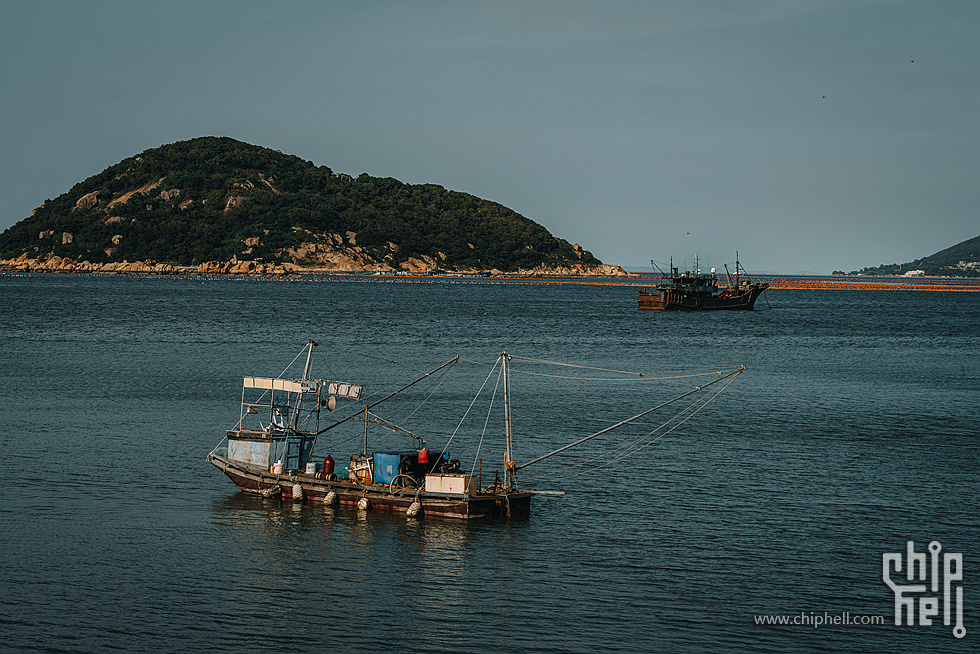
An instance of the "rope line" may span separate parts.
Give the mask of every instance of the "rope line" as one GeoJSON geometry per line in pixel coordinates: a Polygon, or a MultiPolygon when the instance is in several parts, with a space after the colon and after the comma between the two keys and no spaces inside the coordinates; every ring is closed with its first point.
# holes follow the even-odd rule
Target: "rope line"
{"type": "Polygon", "coordinates": [[[455,369],[455,366],[448,368],[446,373],[434,384],[430,392],[416,407],[413,411],[403,418],[401,422],[405,422],[411,418],[416,413],[420,410],[423,405],[431,399],[434,394],[441,386],[449,376],[455,369]]]}
{"type": "MultiPolygon", "coordinates": [[[[492,412],[502,375],[502,368],[498,373],[490,403],[484,423],[479,442],[477,447],[473,465],[470,470],[476,470],[480,453],[492,412]]],[[[492,375],[497,366],[495,364],[488,377],[492,375]]],[[[501,361],[500,357],[497,362],[501,361]]]]}
{"type": "Polygon", "coordinates": [[[735,373],[720,387],[711,391],[708,395],[699,398],[659,426],[627,444],[614,449],[589,459],[558,470],[526,478],[525,481],[546,478],[581,466],[623,450],[627,451],[614,457],[603,464],[573,474],[554,478],[549,481],[560,481],[592,472],[608,466],[636,453],[655,443],[678,428],[702,410],[732,383],[739,373],[735,373]],[[635,445],[676,421],[674,425],[652,440],[639,446],[635,445]]]}
{"type": "MultiPolygon", "coordinates": [[[[513,355],[507,355],[513,360],[520,360],[551,365],[570,367],[616,373],[639,377],[643,379],[633,379],[571,376],[555,375],[534,372],[518,368],[512,368],[511,371],[530,376],[535,376],[582,381],[625,381],[629,382],[646,381],[665,381],[711,375],[719,375],[726,374],[738,369],[739,367],[702,369],[684,370],[654,375],[650,373],[642,373],[599,368],[534,359],[513,355]]],[[[487,367],[498,365],[490,364],[460,357],[459,361],[487,367]]]]}
{"type": "Polygon", "coordinates": [[[460,420],[456,428],[441,452],[437,461],[441,459],[443,454],[447,451],[450,444],[462,425],[473,406],[475,404],[487,382],[492,374],[493,370],[491,372],[486,379],[474,398],[471,402],[466,411],[460,420]]]}
{"type": "Polygon", "coordinates": [[[644,416],[705,388],[721,381],[727,378],[733,378],[742,372],[746,368],[742,367],[737,370],[729,373],[725,376],[708,383],[700,387],[696,387],[692,390],[664,402],[659,405],[643,411],[636,415],[621,421],[617,423],[562,447],[517,466],[517,469],[521,469],[575,446],[595,437],[613,430],[619,427],[634,421],[644,416]]]}
{"type": "Polygon", "coordinates": [[[321,342],[320,345],[324,345],[333,349],[343,352],[374,359],[388,363],[398,365],[397,361],[392,360],[381,357],[339,347],[329,343],[321,342]]]}
{"type": "Polygon", "coordinates": [[[511,359],[558,366],[585,369],[622,374],[633,375],[643,377],[645,373],[640,373],[607,369],[552,361],[536,359],[515,355],[511,355],[511,359]]]}
{"type": "Polygon", "coordinates": [[[282,378],[283,376],[296,361],[305,353],[307,348],[310,347],[308,343],[286,367],[279,375],[279,378],[282,378]]]}

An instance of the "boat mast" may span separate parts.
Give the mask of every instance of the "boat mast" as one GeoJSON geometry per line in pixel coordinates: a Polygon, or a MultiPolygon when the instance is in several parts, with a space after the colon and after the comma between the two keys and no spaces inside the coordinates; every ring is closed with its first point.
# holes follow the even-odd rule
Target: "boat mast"
{"type": "Polygon", "coordinates": [[[304,380],[309,379],[309,375],[311,366],[312,353],[314,347],[318,346],[318,342],[311,340],[308,345],[308,355],[305,366],[304,371],[303,378],[304,380]]]}
{"type": "Polygon", "coordinates": [[[728,268],[727,263],[724,265],[729,292],[734,293],[736,289],[733,285],[732,277],[728,268]]]}
{"type": "MultiPolygon", "coordinates": [[[[312,355],[314,347],[318,346],[317,342],[311,339],[308,344],[308,354],[304,369],[303,380],[308,380],[310,375],[312,355]]],[[[298,429],[298,424],[300,417],[300,411],[302,406],[303,396],[303,392],[297,394],[296,405],[294,412],[293,429],[298,429]]]]}
{"type": "Polygon", "coordinates": [[[515,483],[511,444],[511,430],[510,409],[509,388],[507,364],[508,356],[504,353],[501,355],[502,361],[503,390],[504,396],[504,409],[505,431],[506,446],[505,451],[505,470],[504,485],[505,489],[512,489],[515,483]]]}

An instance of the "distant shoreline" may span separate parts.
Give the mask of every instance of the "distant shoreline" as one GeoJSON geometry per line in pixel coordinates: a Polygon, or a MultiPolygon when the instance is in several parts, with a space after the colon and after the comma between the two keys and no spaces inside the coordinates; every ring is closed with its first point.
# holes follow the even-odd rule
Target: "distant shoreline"
{"type": "MultiPolygon", "coordinates": [[[[526,284],[559,285],[569,284],[634,288],[652,287],[658,280],[652,277],[647,279],[529,274],[509,273],[491,276],[481,276],[473,274],[446,274],[430,275],[418,273],[409,275],[379,274],[363,272],[295,272],[273,275],[185,272],[166,272],[144,271],[137,272],[101,271],[20,270],[0,264],[0,277],[41,276],[61,276],[119,277],[139,279],[177,279],[222,281],[343,282],[485,284],[526,284]]],[[[792,275],[752,276],[759,281],[769,282],[769,291],[792,290],[862,290],[960,292],[980,292],[980,278],[938,277],[925,277],[912,279],[901,277],[890,278],[866,277],[859,281],[851,279],[844,281],[834,277],[803,277],[792,275]]]]}

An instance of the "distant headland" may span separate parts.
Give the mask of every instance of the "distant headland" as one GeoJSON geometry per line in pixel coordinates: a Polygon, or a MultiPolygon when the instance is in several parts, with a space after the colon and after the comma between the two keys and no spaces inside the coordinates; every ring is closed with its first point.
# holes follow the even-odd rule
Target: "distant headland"
{"type": "Polygon", "coordinates": [[[980,277],[980,235],[945,249],[937,253],[910,262],[886,264],[847,273],[835,270],[832,275],[867,276],[939,277],[980,277]]]}

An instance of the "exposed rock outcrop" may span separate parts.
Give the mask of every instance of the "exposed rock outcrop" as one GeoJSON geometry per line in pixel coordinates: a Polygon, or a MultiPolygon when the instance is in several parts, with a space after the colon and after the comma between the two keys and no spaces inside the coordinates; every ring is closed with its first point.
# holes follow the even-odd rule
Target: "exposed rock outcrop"
{"type": "Polygon", "coordinates": [[[95,191],[84,195],[77,200],[72,210],[73,211],[88,209],[98,204],[99,198],[99,192],[95,191]]]}
{"type": "Polygon", "coordinates": [[[271,179],[267,179],[261,172],[258,175],[259,180],[272,192],[277,195],[281,195],[281,191],[273,184],[275,177],[271,179]]]}
{"type": "MultiPolygon", "coordinates": [[[[127,261],[96,264],[86,261],[80,262],[50,254],[40,258],[29,258],[27,252],[14,259],[0,260],[0,267],[25,272],[160,274],[170,275],[179,274],[276,276],[292,274],[357,273],[372,272],[396,272],[395,268],[383,263],[372,262],[363,264],[334,251],[326,253],[314,262],[303,265],[295,263],[274,264],[233,259],[227,262],[211,261],[196,266],[179,266],[147,260],[131,262],[127,261]]],[[[572,264],[564,267],[541,267],[507,274],[513,276],[544,277],[610,277],[625,278],[634,276],[617,265],[572,264]]],[[[430,257],[411,257],[397,269],[409,274],[424,274],[437,267],[438,262],[430,257]]],[[[498,270],[490,270],[491,275],[500,276],[505,274],[498,270]]],[[[474,269],[457,271],[464,273],[482,272],[474,269]]],[[[117,243],[121,238],[117,235],[112,242],[117,243]]]]}
{"type": "Polygon", "coordinates": [[[94,264],[87,261],[77,262],[69,258],[49,255],[41,259],[29,259],[26,253],[15,259],[0,261],[0,265],[19,271],[30,272],[98,273],[132,273],[155,274],[175,274],[182,271],[177,267],[169,264],[146,261],[130,262],[126,261],[100,264],[94,264]]]}
{"type": "Polygon", "coordinates": [[[546,276],[571,277],[604,277],[627,278],[635,276],[618,265],[604,264],[570,264],[566,266],[542,266],[527,270],[520,270],[518,274],[536,277],[546,276]]]}
{"type": "Polygon", "coordinates": [[[123,204],[129,201],[131,197],[137,194],[146,194],[161,184],[166,177],[162,177],[157,180],[146,184],[138,188],[123,194],[109,202],[106,206],[107,210],[118,204],[123,204]]]}
{"type": "Polygon", "coordinates": [[[303,271],[300,267],[289,264],[264,264],[251,261],[235,262],[219,262],[213,261],[200,264],[193,272],[205,275],[219,275],[223,274],[236,275],[255,275],[259,276],[270,275],[278,276],[303,271]]]}

